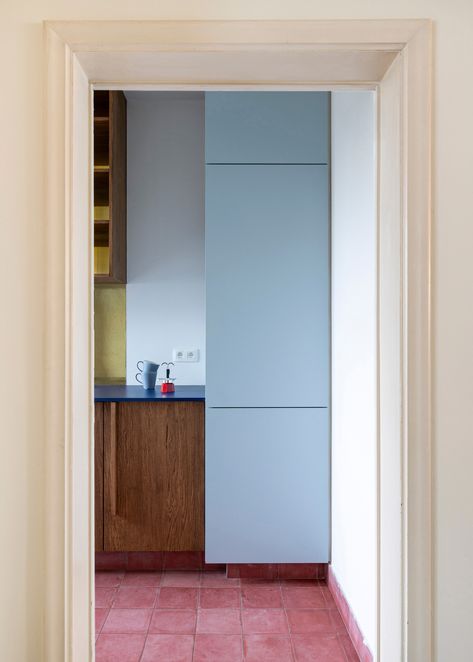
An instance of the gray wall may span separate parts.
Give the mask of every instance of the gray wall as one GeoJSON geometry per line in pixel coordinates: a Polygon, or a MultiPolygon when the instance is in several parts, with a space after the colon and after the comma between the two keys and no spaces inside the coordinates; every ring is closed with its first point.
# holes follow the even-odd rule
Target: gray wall
{"type": "Polygon", "coordinates": [[[135,383],[136,363],[139,359],[151,359],[159,362],[172,361],[172,348],[199,348],[200,362],[176,364],[177,384],[205,384],[204,224],[204,98],[202,93],[131,92],[127,95],[128,103],[128,273],[127,296],[127,383],[135,383]]]}

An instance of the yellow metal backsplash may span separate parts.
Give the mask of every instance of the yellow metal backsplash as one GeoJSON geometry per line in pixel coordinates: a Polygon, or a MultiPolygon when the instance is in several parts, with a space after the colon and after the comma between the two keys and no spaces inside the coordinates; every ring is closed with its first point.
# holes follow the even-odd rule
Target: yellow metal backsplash
{"type": "Polygon", "coordinates": [[[95,383],[126,383],[126,286],[100,285],[94,287],[94,299],[95,357],[95,383]]]}
{"type": "Polygon", "coordinates": [[[94,274],[100,275],[103,274],[108,275],[110,267],[109,264],[109,247],[95,246],[94,249],[94,274]]]}

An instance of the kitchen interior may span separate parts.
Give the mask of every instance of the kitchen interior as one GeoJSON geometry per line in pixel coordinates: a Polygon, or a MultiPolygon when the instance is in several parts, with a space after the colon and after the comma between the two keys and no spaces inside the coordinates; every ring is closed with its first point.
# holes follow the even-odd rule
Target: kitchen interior
{"type": "MultiPolygon", "coordinates": [[[[334,126],[351,112],[341,96],[336,116],[331,92],[139,91],[94,91],[94,226],[95,448],[96,661],[245,662],[326,660],[348,662],[365,658],[366,643],[349,625],[343,595],[329,575],[338,528],[331,519],[341,502],[334,488],[343,481],[335,474],[333,440],[340,432],[333,413],[346,410],[332,399],[343,349],[339,334],[369,318],[353,279],[344,274],[343,310],[334,299],[342,272],[334,274],[332,241],[340,242],[340,254],[349,255],[360,238],[340,239],[332,223],[336,213],[346,213],[333,197],[334,126]],[[357,300],[362,313],[352,310],[357,300]]],[[[336,169],[355,187],[351,160],[340,158],[336,169]]],[[[352,347],[342,363],[354,374],[366,369],[366,356],[353,368],[352,347]]],[[[365,107],[373,107],[372,96],[364,98],[365,107]]],[[[351,204],[357,205],[356,192],[351,191],[351,204]]]]}

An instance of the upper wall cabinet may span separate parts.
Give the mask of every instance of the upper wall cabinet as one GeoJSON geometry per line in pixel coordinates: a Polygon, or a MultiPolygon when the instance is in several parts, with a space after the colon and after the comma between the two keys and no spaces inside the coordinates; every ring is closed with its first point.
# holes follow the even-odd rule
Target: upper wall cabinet
{"type": "Polygon", "coordinates": [[[127,166],[127,134],[126,99],[122,91],[95,91],[94,96],[94,271],[96,283],[126,283],[127,274],[126,241],[127,198],[126,194],[127,182],[126,170],[127,166]]]}
{"type": "Polygon", "coordinates": [[[205,151],[207,164],[327,164],[329,160],[329,133],[326,129],[329,125],[330,93],[312,92],[285,93],[281,92],[206,92],[206,104],[205,151]]]}

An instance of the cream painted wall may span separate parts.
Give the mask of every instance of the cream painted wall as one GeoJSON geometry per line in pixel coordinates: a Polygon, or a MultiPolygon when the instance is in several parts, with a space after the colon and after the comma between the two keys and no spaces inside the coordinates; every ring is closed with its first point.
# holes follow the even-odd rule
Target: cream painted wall
{"type": "Polygon", "coordinates": [[[2,524],[2,556],[0,566],[0,652],[8,662],[41,662],[42,631],[43,489],[42,449],[43,399],[41,385],[45,369],[43,351],[45,262],[43,196],[44,157],[42,24],[43,19],[209,19],[432,18],[435,22],[435,142],[433,243],[434,423],[435,645],[437,662],[470,662],[473,643],[471,624],[473,599],[473,481],[470,476],[473,463],[473,354],[470,343],[473,336],[472,286],[473,282],[473,222],[470,197],[473,144],[473,88],[470,81],[473,68],[473,3],[468,0],[333,0],[329,4],[321,0],[179,0],[133,0],[2,0],[0,7],[0,46],[2,57],[2,102],[0,106],[0,182],[0,262],[3,287],[0,344],[4,377],[1,389],[0,438],[2,442],[0,517],[2,524]]]}
{"type": "Polygon", "coordinates": [[[372,652],[376,651],[377,624],[376,619],[377,595],[377,486],[376,311],[376,109],[374,92],[333,92],[332,97],[332,148],[331,157],[332,179],[332,404],[332,569],[372,652]]]}

